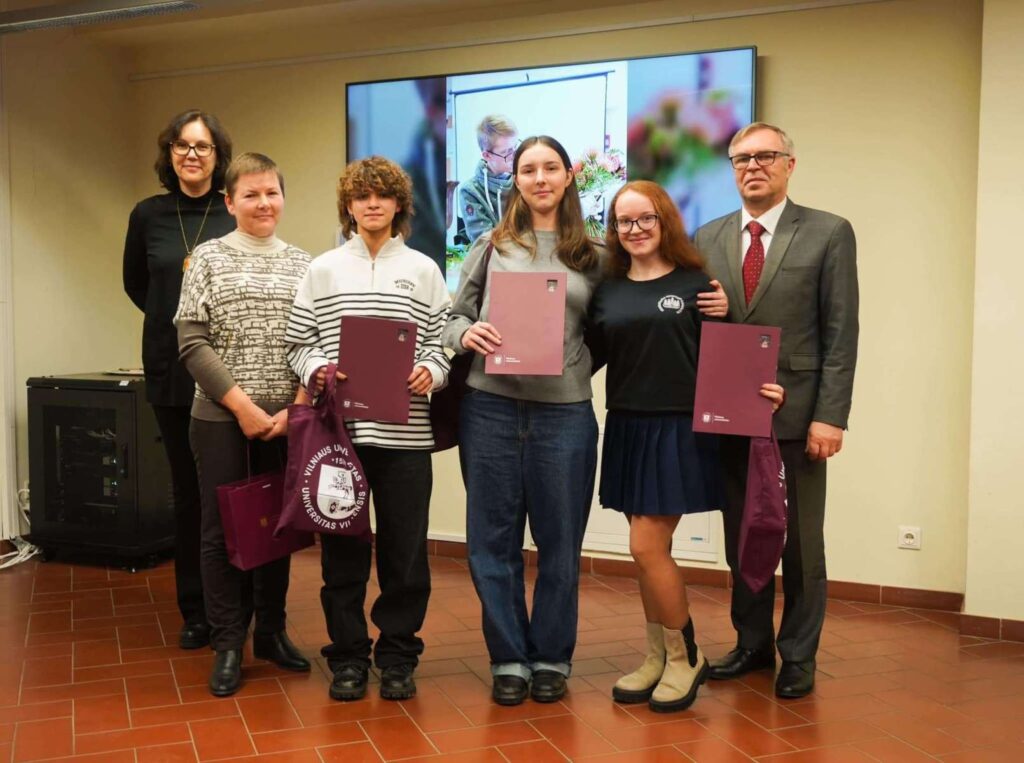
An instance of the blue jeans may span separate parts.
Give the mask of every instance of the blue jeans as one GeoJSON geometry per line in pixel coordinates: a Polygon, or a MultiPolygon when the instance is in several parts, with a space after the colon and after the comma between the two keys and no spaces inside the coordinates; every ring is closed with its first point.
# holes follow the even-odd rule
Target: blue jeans
{"type": "Polygon", "coordinates": [[[470,572],[482,605],[483,628],[494,675],[518,675],[528,680],[533,670],[554,670],[568,676],[577,635],[579,569],[582,541],[592,500],[596,463],[597,426],[591,402],[552,404],[523,401],[471,389],[462,403],[460,426],[460,460],[467,493],[467,529],[470,572]],[[531,619],[526,608],[523,553],[524,530],[527,519],[537,548],[538,566],[531,619]]]}

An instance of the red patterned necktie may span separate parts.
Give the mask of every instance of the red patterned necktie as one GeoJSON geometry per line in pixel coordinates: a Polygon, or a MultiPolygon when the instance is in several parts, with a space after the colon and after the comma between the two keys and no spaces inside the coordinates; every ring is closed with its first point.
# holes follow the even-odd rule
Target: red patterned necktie
{"type": "Polygon", "coordinates": [[[760,237],[766,230],[762,224],[752,220],[747,226],[750,236],[750,244],[743,262],[742,270],[745,298],[747,304],[749,305],[761,277],[765,259],[765,251],[760,237]]]}

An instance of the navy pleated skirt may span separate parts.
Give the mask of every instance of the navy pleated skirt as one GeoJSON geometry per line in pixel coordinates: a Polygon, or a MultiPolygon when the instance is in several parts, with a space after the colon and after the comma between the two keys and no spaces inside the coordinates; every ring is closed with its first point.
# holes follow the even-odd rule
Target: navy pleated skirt
{"type": "Polygon", "coordinates": [[[692,432],[692,416],[675,414],[643,414],[608,411],[605,425],[599,495],[602,506],[630,514],[674,516],[720,509],[723,497],[718,449],[718,436],[692,432]]]}

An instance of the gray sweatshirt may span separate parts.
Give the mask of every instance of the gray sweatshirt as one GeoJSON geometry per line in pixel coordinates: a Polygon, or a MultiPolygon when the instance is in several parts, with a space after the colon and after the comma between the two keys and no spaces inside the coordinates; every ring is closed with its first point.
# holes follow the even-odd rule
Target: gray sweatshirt
{"type": "MultiPolygon", "coordinates": [[[[591,356],[583,341],[583,328],[590,300],[604,272],[605,248],[599,245],[600,263],[586,273],[568,269],[555,254],[556,232],[536,231],[537,251],[536,257],[512,242],[504,242],[491,255],[489,272],[567,272],[566,311],[563,342],[563,371],[561,376],[513,375],[487,375],[484,371],[484,357],[476,353],[467,382],[471,388],[516,399],[547,403],[572,403],[591,399],[591,356]]],[[[487,321],[489,310],[489,289],[485,287],[481,313],[477,316],[476,303],[484,277],[481,268],[483,255],[490,242],[490,232],[482,235],[473,246],[463,265],[459,288],[442,338],[444,345],[458,354],[468,352],[461,344],[462,335],[477,320],[487,321]]]]}

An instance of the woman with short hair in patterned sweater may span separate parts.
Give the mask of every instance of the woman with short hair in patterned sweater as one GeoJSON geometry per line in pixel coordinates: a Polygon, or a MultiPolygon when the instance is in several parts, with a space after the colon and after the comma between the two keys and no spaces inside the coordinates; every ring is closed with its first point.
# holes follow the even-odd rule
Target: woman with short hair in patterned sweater
{"type": "Polygon", "coordinates": [[[312,258],[304,251],[277,239],[275,230],[284,205],[283,179],[274,162],[262,154],[246,153],[233,160],[225,178],[227,207],[239,226],[233,232],[197,247],[186,270],[176,319],[181,360],[196,381],[190,435],[199,477],[202,508],[201,568],[212,647],[216,653],[208,688],[216,696],[232,695],[240,686],[242,652],[250,619],[255,609],[254,654],[288,670],[309,671],[310,665],[285,634],[285,607],[290,561],[287,556],[246,572],[233,567],[228,560],[216,491],[217,486],[243,479],[250,474],[281,468],[286,460],[287,405],[296,398],[298,385],[285,356],[284,333],[293,298],[312,258]]]}

